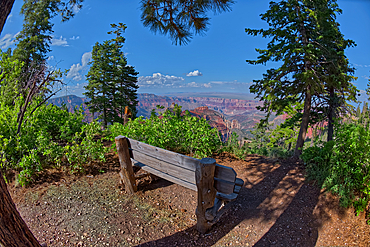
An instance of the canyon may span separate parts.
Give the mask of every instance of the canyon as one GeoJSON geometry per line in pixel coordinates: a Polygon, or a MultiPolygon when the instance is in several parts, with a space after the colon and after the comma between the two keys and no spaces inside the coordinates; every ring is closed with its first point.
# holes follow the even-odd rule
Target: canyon
{"type": "MultiPolygon", "coordinates": [[[[157,108],[157,106],[164,106],[164,110],[176,104],[181,106],[183,111],[188,110],[194,116],[207,119],[211,126],[216,128],[220,131],[222,140],[227,141],[232,132],[236,132],[241,138],[251,138],[250,132],[258,121],[266,116],[255,107],[262,106],[262,102],[253,99],[249,96],[244,99],[234,98],[240,95],[224,94],[220,93],[216,95],[212,93],[194,96],[188,95],[164,96],[146,93],[138,94],[138,104],[137,108],[138,112],[137,116],[142,116],[149,119],[152,110],[157,108]]],[[[71,94],[63,97],[51,98],[48,102],[58,106],[65,104],[67,108],[72,112],[76,106],[82,106],[85,112],[88,121],[92,121],[92,116],[84,103],[88,100],[71,94]]],[[[276,117],[272,117],[269,121],[277,121],[276,117]]]]}

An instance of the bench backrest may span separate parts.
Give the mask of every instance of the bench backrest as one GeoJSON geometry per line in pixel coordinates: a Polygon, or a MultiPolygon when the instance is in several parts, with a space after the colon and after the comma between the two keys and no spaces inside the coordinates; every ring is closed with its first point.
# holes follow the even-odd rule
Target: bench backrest
{"type": "MultiPolygon", "coordinates": [[[[160,148],[129,138],[127,138],[130,151],[130,156],[132,159],[133,165],[139,166],[146,171],[175,183],[196,191],[197,189],[195,178],[196,167],[200,164],[200,160],[195,158],[173,152],[160,148]]],[[[235,192],[235,188],[236,182],[238,188],[238,182],[236,177],[236,173],[233,168],[216,164],[214,179],[214,186],[218,193],[227,194],[231,194],[235,192]]]]}
{"type": "Polygon", "coordinates": [[[122,181],[125,185],[125,189],[129,194],[133,194],[137,191],[136,180],[142,176],[135,176],[132,165],[138,166],[150,173],[188,188],[197,191],[197,208],[196,212],[197,218],[197,229],[202,233],[207,232],[213,224],[215,224],[226,211],[231,208],[232,202],[223,207],[225,201],[232,201],[236,199],[243,184],[243,180],[236,177],[236,172],[232,168],[216,164],[216,161],[212,158],[204,158],[200,160],[153,146],[145,143],[121,136],[117,136],[115,140],[121,168],[120,174],[122,181]]]}

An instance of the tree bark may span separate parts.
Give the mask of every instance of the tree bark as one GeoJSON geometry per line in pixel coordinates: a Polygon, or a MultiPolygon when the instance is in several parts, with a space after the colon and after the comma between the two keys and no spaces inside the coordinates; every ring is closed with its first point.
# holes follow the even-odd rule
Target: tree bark
{"type": "Polygon", "coordinates": [[[310,90],[311,90],[311,86],[308,85],[306,89],[306,95],[304,105],[304,110],[302,118],[302,120],[299,133],[295,150],[294,155],[294,157],[298,157],[301,155],[303,146],[305,141],[310,117],[311,106],[311,102],[312,96],[310,90]]]}
{"type": "MultiPolygon", "coordinates": [[[[40,247],[40,245],[22,218],[17,210],[8,190],[1,171],[0,172],[0,238],[0,245],[8,247],[21,247],[25,246],[30,247],[40,247]]],[[[14,4],[15,0],[0,0],[0,35],[2,30],[14,4]]]]}
{"type": "Polygon", "coordinates": [[[0,172],[0,234],[0,245],[8,247],[21,247],[25,246],[30,247],[40,247],[40,245],[26,224],[21,217],[9,193],[1,171],[0,172]]]}
{"type": "Polygon", "coordinates": [[[16,0],[1,0],[0,3],[0,35],[2,31],[6,21],[12,9],[13,5],[15,1],[16,0]]]}

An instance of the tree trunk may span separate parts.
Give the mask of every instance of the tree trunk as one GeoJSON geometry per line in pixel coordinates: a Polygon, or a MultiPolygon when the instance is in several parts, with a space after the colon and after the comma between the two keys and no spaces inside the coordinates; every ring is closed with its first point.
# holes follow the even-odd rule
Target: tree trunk
{"type": "MultiPolygon", "coordinates": [[[[21,217],[15,206],[15,205],[9,193],[1,171],[0,172],[0,238],[0,245],[8,247],[22,247],[24,246],[31,247],[35,246],[40,247],[40,245],[26,224],[21,217]]],[[[15,0],[0,0],[0,34],[1,34],[7,18],[9,15],[13,6],[15,0]]]]}
{"type": "Polygon", "coordinates": [[[328,130],[327,141],[329,141],[333,140],[334,126],[335,108],[335,101],[334,96],[335,98],[334,89],[335,88],[330,88],[330,95],[329,104],[328,121],[328,130]]]}
{"type": "Polygon", "coordinates": [[[35,246],[40,247],[40,245],[26,224],[21,217],[9,193],[1,171],[0,172],[0,234],[0,245],[8,247],[21,247],[25,246],[29,247],[33,247],[35,246]]]}
{"type": "Polygon", "coordinates": [[[299,157],[302,152],[302,150],[306,136],[307,131],[310,117],[311,105],[311,100],[312,96],[310,90],[311,90],[311,86],[307,86],[306,93],[306,95],[304,105],[304,110],[302,118],[302,120],[299,133],[295,150],[294,155],[294,157],[299,157]]]}
{"type": "Polygon", "coordinates": [[[15,1],[16,0],[1,0],[0,3],[0,35],[2,31],[6,21],[12,9],[13,5],[15,1]]]}

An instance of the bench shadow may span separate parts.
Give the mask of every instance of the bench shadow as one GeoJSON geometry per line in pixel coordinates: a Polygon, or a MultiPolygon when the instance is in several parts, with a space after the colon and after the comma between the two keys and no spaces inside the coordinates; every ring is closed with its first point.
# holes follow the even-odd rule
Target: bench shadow
{"type": "Polygon", "coordinates": [[[142,191],[144,194],[146,191],[150,191],[165,187],[167,187],[173,185],[173,183],[167,180],[159,178],[158,180],[152,181],[148,180],[140,181],[137,186],[138,190],[138,191],[142,191]]]}
{"type": "Polygon", "coordinates": [[[318,202],[319,191],[311,186],[306,184],[303,184],[290,204],[278,218],[270,229],[254,245],[255,247],[270,246],[315,246],[318,238],[318,229],[319,225],[314,221],[315,217],[313,214],[314,209],[318,202]],[[313,199],[311,196],[312,190],[316,191],[313,199]],[[299,211],[295,210],[300,207],[304,209],[299,211]],[[306,214],[307,210],[310,214],[306,214]]]}
{"type": "Polygon", "coordinates": [[[239,227],[248,234],[243,236],[242,239],[233,239],[228,236],[227,242],[231,242],[235,245],[243,246],[247,243],[255,243],[254,246],[315,246],[318,236],[318,229],[313,212],[319,197],[319,190],[312,186],[304,183],[304,179],[298,180],[290,175],[297,171],[298,164],[282,165],[276,168],[262,170],[258,164],[262,160],[258,160],[255,164],[249,162],[249,167],[243,168],[250,173],[252,169],[254,171],[263,172],[264,178],[253,184],[247,180],[244,176],[241,177],[245,182],[237,199],[233,203],[233,207],[221,217],[220,221],[214,225],[210,231],[206,234],[199,234],[195,225],[189,228],[166,237],[141,244],[136,246],[210,246],[215,244],[233,230],[236,234],[228,234],[232,236],[238,235],[239,227]],[[265,228],[259,229],[260,222],[272,226],[264,233],[265,228]]]}
{"type": "Polygon", "coordinates": [[[265,177],[253,184],[247,180],[244,176],[241,177],[245,182],[237,199],[233,203],[233,207],[221,217],[220,221],[214,225],[210,231],[206,234],[199,234],[195,225],[189,228],[166,237],[141,244],[136,246],[210,246],[215,244],[232,231],[236,231],[240,228],[248,234],[237,240],[228,237],[228,241],[241,246],[247,243],[254,243],[254,246],[315,246],[318,238],[318,225],[313,211],[318,202],[320,193],[317,188],[304,182],[303,175],[301,180],[289,175],[296,173],[299,165],[295,164],[282,165],[276,168],[262,170],[258,164],[262,160],[258,160],[249,164],[248,168],[243,168],[248,172],[261,172],[265,177]],[[260,222],[271,226],[267,231],[263,228],[259,229],[260,222]]]}

